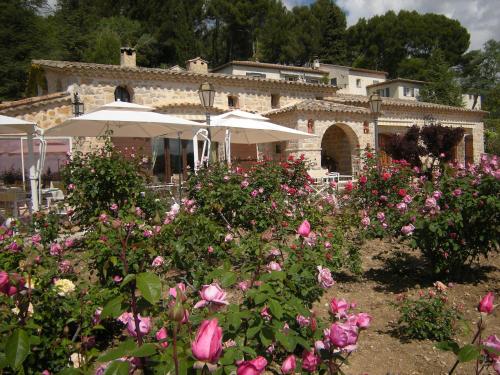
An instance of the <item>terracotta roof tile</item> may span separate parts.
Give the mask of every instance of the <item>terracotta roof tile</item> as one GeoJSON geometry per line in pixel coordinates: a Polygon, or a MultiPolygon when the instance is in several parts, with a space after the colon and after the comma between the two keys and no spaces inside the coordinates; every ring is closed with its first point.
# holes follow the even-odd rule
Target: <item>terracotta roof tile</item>
{"type": "Polygon", "coordinates": [[[70,99],[70,93],[66,92],[58,92],[56,93],[44,95],[27,98],[14,101],[8,101],[0,103],[0,111],[10,110],[18,107],[29,106],[35,106],[49,102],[58,101],[62,100],[70,99]]]}
{"type": "Polygon", "coordinates": [[[266,116],[276,114],[288,112],[296,110],[301,111],[317,111],[338,112],[368,114],[370,113],[367,108],[341,104],[328,100],[322,100],[308,99],[294,104],[288,105],[278,109],[276,109],[262,113],[262,115],[266,116]]]}

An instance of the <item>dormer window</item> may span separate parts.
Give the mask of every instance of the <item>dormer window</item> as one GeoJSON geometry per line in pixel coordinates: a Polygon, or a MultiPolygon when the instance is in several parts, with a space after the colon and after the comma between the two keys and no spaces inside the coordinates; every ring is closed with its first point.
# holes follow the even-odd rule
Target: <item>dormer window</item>
{"type": "Polygon", "coordinates": [[[228,107],[231,108],[238,108],[238,97],[233,95],[229,95],[228,98],[228,107]]]}
{"type": "Polygon", "coordinates": [[[115,90],[114,97],[115,95],[115,101],[130,102],[131,102],[131,96],[129,90],[124,86],[118,86],[115,90]]]}

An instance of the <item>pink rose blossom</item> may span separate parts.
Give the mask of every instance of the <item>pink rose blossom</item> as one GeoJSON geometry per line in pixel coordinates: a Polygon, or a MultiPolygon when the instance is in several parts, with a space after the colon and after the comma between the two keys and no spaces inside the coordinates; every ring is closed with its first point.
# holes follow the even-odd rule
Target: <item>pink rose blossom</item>
{"type": "Polygon", "coordinates": [[[203,299],[195,304],[194,308],[200,308],[209,305],[220,306],[230,304],[226,300],[227,294],[220,287],[217,283],[211,283],[213,284],[203,286],[199,296],[203,299]]]}
{"type": "Polygon", "coordinates": [[[350,307],[349,303],[344,299],[339,299],[333,298],[330,303],[330,309],[331,311],[336,317],[341,318],[346,316],[348,311],[350,307]]]}
{"type": "Polygon", "coordinates": [[[385,213],[383,212],[378,212],[376,216],[377,216],[377,218],[380,222],[384,222],[385,220],[385,213]]]}
{"type": "Polygon", "coordinates": [[[336,283],[335,282],[332,277],[331,272],[328,268],[325,268],[321,266],[317,266],[317,268],[319,272],[317,278],[318,281],[323,289],[327,289],[334,285],[336,283]]]}
{"type": "MultiPolygon", "coordinates": [[[[158,341],[164,340],[168,337],[167,333],[167,329],[164,327],[161,328],[161,329],[156,332],[155,336],[158,341]]],[[[169,344],[167,343],[169,342],[163,341],[165,342],[161,342],[160,345],[163,348],[167,348],[169,344]]]]}
{"type": "Polygon", "coordinates": [[[343,349],[352,346],[356,345],[357,340],[358,336],[358,330],[356,326],[351,324],[343,323],[335,323],[330,327],[329,336],[330,340],[333,345],[339,348],[343,349]]]}
{"type": "Polygon", "coordinates": [[[485,350],[487,354],[491,360],[496,361],[500,359],[500,339],[495,335],[490,335],[483,343],[485,350]],[[490,349],[492,350],[487,350],[490,349]]]}
{"type": "Polygon", "coordinates": [[[412,234],[415,229],[415,227],[411,224],[404,226],[401,229],[401,233],[406,236],[408,236],[412,234]]]}
{"type": "Polygon", "coordinates": [[[193,355],[199,361],[211,363],[216,363],[222,354],[222,329],[218,324],[218,319],[213,319],[211,320],[204,320],[201,324],[197,332],[195,340],[192,342],[191,347],[193,355]]]}
{"type": "Polygon", "coordinates": [[[286,358],[282,364],[281,369],[282,374],[285,375],[294,373],[294,371],[296,367],[296,359],[294,355],[292,354],[286,358]]]}
{"type": "Polygon", "coordinates": [[[263,319],[268,321],[271,320],[272,317],[267,306],[265,306],[261,309],[260,314],[263,319]]]}
{"type": "Polygon", "coordinates": [[[306,220],[304,220],[300,225],[297,231],[298,234],[303,237],[308,237],[311,232],[311,228],[310,223],[306,220]]]}
{"type": "Polygon", "coordinates": [[[185,284],[181,282],[176,285],[176,287],[170,288],[169,289],[169,296],[175,299],[177,298],[177,288],[182,294],[181,299],[183,299],[184,301],[185,297],[184,294],[186,290],[186,288],[185,284]]]}
{"type": "MultiPolygon", "coordinates": [[[[149,317],[141,317],[139,313],[138,315],[139,325],[139,334],[142,336],[146,335],[150,332],[151,328],[151,318],[149,317]]],[[[127,330],[130,335],[134,337],[137,337],[136,326],[134,317],[130,313],[130,317],[127,323],[127,330]]]]}
{"type": "Polygon", "coordinates": [[[224,239],[224,242],[229,243],[227,242],[231,242],[234,238],[232,234],[230,233],[226,234],[226,235],[224,239]]]}
{"type": "Polygon", "coordinates": [[[489,314],[493,311],[494,307],[493,303],[494,301],[494,295],[492,292],[488,292],[481,300],[478,307],[478,310],[483,313],[489,314]]]}
{"type": "Polygon", "coordinates": [[[260,356],[250,361],[243,361],[239,363],[236,374],[239,375],[259,375],[263,373],[267,365],[267,361],[264,357],[260,356]]]}
{"type": "Polygon", "coordinates": [[[163,265],[164,263],[164,258],[161,256],[156,256],[152,262],[152,267],[159,267],[163,265]]]}
{"type": "Polygon", "coordinates": [[[364,216],[361,220],[361,224],[365,227],[368,227],[369,226],[371,222],[369,217],[368,216],[364,216]]]}
{"type": "Polygon", "coordinates": [[[49,251],[50,255],[54,256],[58,256],[62,255],[62,252],[63,250],[61,245],[57,243],[53,243],[50,245],[50,249],[49,251]]]}
{"type": "Polygon", "coordinates": [[[356,315],[356,325],[361,329],[365,329],[369,327],[371,323],[372,319],[372,318],[369,314],[365,313],[360,313],[356,315]]]}
{"type": "Polygon", "coordinates": [[[304,350],[302,357],[302,369],[308,372],[315,372],[320,362],[320,357],[315,354],[314,350],[308,351],[309,350],[304,350]]]}
{"type": "Polygon", "coordinates": [[[269,272],[276,271],[281,271],[282,269],[279,263],[275,262],[276,261],[271,261],[266,267],[269,272]]]}
{"type": "Polygon", "coordinates": [[[305,327],[309,326],[311,321],[310,318],[306,317],[302,315],[298,315],[296,318],[296,320],[300,327],[305,327]]]}

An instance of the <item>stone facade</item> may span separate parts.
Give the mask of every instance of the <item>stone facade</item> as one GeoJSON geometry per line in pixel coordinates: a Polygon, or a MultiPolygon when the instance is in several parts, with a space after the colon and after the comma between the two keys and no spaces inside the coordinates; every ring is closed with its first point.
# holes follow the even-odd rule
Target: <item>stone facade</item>
{"type": "MultiPolygon", "coordinates": [[[[119,66],[38,60],[32,63],[44,71],[48,95],[15,102],[0,104],[0,113],[18,117],[37,122],[43,129],[58,125],[71,116],[71,93],[78,92],[87,112],[115,100],[115,91],[118,87],[126,89],[132,102],[154,107],[159,111],[198,121],[205,121],[205,110],[199,103],[198,89],[201,82],[209,81],[217,89],[212,114],[218,114],[236,107],[246,111],[262,113],[276,123],[303,131],[315,133],[316,137],[293,142],[259,145],[259,154],[281,160],[291,153],[304,154],[318,171],[335,168],[342,173],[356,175],[360,167],[360,149],[374,146],[374,122],[368,108],[368,97],[359,95],[338,94],[336,87],[331,85],[212,73],[201,73],[198,66],[204,60],[194,58],[197,68],[192,71],[142,68],[133,66],[119,66]]],[[[473,154],[468,157],[477,161],[483,151],[483,118],[485,112],[418,102],[384,98],[382,105],[383,111],[378,120],[380,134],[402,133],[412,124],[423,125],[433,120],[449,126],[462,126],[472,138],[473,154]]],[[[252,157],[254,147],[239,147],[245,155],[238,155],[233,152],[234,157],[252,157]]],[[[457,157],[461,160],[467,157],[464,142],[458,147],[457,157]]],[[[119,141],[128,147],[133,147],[134,139],[119,141]]],[[[146,148],[150,145],[143,140],[136,140],[137,144],[146,148]]]]}

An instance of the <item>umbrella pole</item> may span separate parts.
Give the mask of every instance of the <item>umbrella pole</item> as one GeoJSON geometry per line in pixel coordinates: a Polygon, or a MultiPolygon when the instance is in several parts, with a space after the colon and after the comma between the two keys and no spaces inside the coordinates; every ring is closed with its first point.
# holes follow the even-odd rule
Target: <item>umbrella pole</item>
{"type": "Polygon", "coordinates": [[[28,132],[27,137],[28,152],[29,168],[29,176],[31,192],[32,206],[32,210],[35,212],[39,210],[38,191],[36,172],[36,168],[34,156],[33,145],[33,134],[30,132],[28,132]]]}
{"type": "Polygon", "coordinates": [[[181,188],[182,184],[181,180],[182,172],[181,150],[181,146],[180,131],[178,134],[178,154],[179,154],[178,158],[179,176],[178,188],[179,192],[179,205],[181,201],[181,188]]]}

